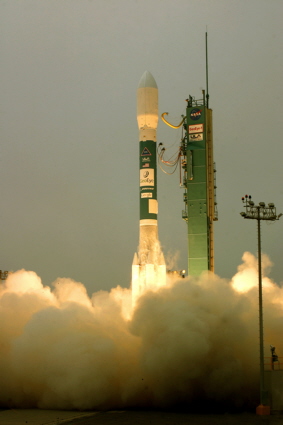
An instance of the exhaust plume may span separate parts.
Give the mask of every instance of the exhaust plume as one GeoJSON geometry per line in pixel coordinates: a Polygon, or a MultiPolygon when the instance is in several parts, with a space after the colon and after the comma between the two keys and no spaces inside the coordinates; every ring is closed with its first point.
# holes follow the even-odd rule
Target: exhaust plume
{"type": "MultiPolygon", "coordinates": [[[[253,408],[258,404],[259,384],[258,311],[257,262],[253,255],[245,252],[243,260],[231,282],[210,273],[205,273],[199,278],[187,278],[172,282],[154,292],[148,291],[138,299],[134,311],[131,311],[131,290],[118,287],[109,292],[100,291],[89,297],[83,284],[67,279],[57,279],[53,284],[53,289],[43,286],[39,277],[33,272],[21,270],[10,275],[0,287],[0,374],[1,378],[0,395],[0,407],[60,409],[107,409],[133,407],[184,407],[192,410],[198,405],[215,407],[219,410],[253,408]]],[[[263,283],[265,338],[265,355],[269,356],[269,344],[274,345],[279,356],[283,353],[282,331],[283,317],[283,290],[265,276],[263,283]]],[[[263,269],[271,266],[270,260],[265,256],[263,269]]]]}

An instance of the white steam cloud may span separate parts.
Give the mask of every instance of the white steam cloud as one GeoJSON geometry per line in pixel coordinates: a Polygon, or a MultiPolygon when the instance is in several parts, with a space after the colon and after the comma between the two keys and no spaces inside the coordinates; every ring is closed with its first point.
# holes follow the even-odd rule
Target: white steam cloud
{"type": "MultiPolygon", "coordinates": [[[[89,298],[83,285],[68,279],[56,279],[53,290],[43,286],[40,279],[35,273],[22,270],[10,275],[5,283],[0,285],[0,407],[34,407],[54,409],[101,409],[135,407],[151,407],[198,406],[225,406],[225,409],[253,407],[258,404],[259,381],[257,260],[249,253],[244,253],[242,264],[231,282],[209,273],[198,279],[182,279],[155,292],[149,292],[140,298],[133,313],[130,312],[131,291],[118,287],[109,292],[101,291],[89,298]]],[[[269,344],[275,345],[278,356],[283,355],[282,327],[283,321],[283,290],[266,277],[263,281],[264,297],[265,355],[269,356],[269,344]]],[[[264,270],[271,266],[269,259],[264,257],[264,270]]]]}

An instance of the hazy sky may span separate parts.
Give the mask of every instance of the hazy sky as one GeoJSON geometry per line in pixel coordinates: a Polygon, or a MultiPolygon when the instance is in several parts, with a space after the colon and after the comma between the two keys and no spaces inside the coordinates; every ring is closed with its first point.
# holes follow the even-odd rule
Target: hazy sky
{"type": "MultiPolygon", "coordinates": [[[[210,103],[214,117],[214,157],[217,168],[217,195],[219,220],[215,225],[216,273],[223,277],[230,277],[235,274],[244,251],[257,252],[256,222],[242,219],[239,214],[243,209],[241,197],[248,192],[256,201],[275,202],[278,212],[283,212],[283,195],[282,146],[283,4],[281,0],[81,0],[2,0],[0,4],[1,74],[0,82],[1,152],[0,158],[1,200],[1,270],[33,269],[48,286],[58,277],[69,277],[84,283],[90,293],[118,285],[129,287],[132,259],[138,244],[139,205],[138,136],[136,117],[136,89],[141,76],[146,69],[153,74],[159,89],[159,112],[169,112],[169,120],[178,123],[189,93],[199,99],[205,86],[205,32],[207,27],[209,40],[209,81],[210,103]]],[[[176,268],[187,268],[187,227],[182,218],[183,192],[179,187],[179,175],[167,176],[160,171],[158,187],[159,209],[159,236],[166,257],[178,257],[176,268]]],[[[275,262],[270,276],[279,283],[283,281],[282,240],[283,220],[272,224],[262,223],[262,250],[275,262]]],[[[159,121],[158,140],[175,153],[182,134],[159,121]]]]}

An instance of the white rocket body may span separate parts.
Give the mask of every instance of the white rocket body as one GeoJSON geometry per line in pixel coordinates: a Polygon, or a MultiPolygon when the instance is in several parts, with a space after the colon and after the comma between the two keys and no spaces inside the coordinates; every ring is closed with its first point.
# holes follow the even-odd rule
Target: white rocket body
{"type": "Polygon", "coordinates": [[[166,267],[163,253],[162,253],[158,236],[158,226],[157,215],[158,211],[157,192],[156,146],[156,133],[158,122],[158,89],[155,81],[152,75],[146,70],[139,83],[137,94],[137,117],[139,132],[140,154],[140,221],[139,244],[138,251],[134,256],[132,267],[132,300],[134,305],[139,297],[147,290],[155,290],[160,287],[166,285],[166,267]]]}

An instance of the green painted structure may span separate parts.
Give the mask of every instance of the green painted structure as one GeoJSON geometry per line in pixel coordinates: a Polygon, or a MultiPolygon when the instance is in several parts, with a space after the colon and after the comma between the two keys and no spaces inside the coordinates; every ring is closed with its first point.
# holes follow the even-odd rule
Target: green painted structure
{"type": "MultiPolygon", "coordinates": [[[[213,142],[212,111],[209,107],[208,80],[208,64],[207,31],[205,35],[206,41],[206,93],[202,89],[202,99],[197,100],[191,96],[187,100],[186,114],[178,125],[172,125],[163,117],[169,113],[165,112],[161,115],[162,120],[169,126],[176,129],[183,125],[184,131],[178,156],[183,170],[183,174],[180,179],[180,185],[185,189],[184,194],[185,209],[182,212],[182,218],[187,222],[188,236],[188,275],[194,276],[198,276],[205,271],[214,271],[214,221],[218,219],[216,198],[215,191],[216,187],[215,176],[216,171],[213,159],[213,142]]],[[[175,166],[176,161],[163,161],[165,148],[161,148],[159,152],[159,162],[175,166]]]]}
{"type": "Polygon", "coordinates": [[[214,242],[213,221],[217,220],[217,213],[215,197],[215,169],[213,161],[212,115],[212,110],[206,107],[205,96],[203,91],[203,99],[199,100],[189,97],[183,124],[185,131],[185,135],[181,144],[183,176],[182,186],[185,188],[184,196],[185,208],[182,213],[183,219],[187,222],[188,230],[188,274],[194,276],[198,276],[204,271],[209,270],[214,271],[214,242]]]}

